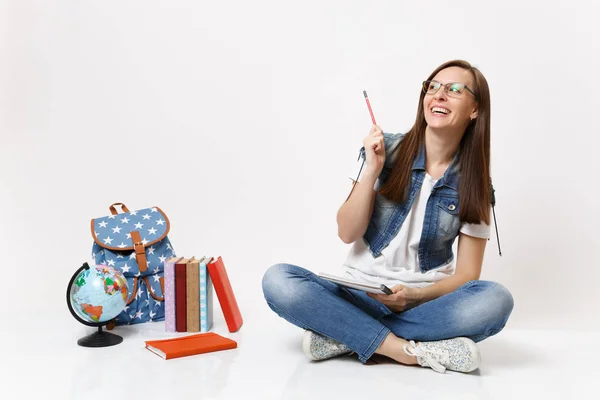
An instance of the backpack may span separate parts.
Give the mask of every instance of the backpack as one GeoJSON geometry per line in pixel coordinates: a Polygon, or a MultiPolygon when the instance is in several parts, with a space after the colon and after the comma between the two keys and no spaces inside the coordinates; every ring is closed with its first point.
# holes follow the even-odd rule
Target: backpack
{"type": "Polygon", "coordinates": [[[112,215],[91,219],[91,231],[94,242],[92,248],[92,257],[96,265],[103,264],[113,267],[122,272],[127,281],[128,291],[128,297],[125,308],[107,328],[111,329],[114,325],[134,324],[164,320],[165,315],[164,292],[164,261],[175,255],[174,250],[167,236],[170,229],[170,223],[165,213],[160,208],[155,207],[131,211],[122,203],[115,203],[108,208],[112,215]],[[118,213],[115,206],[121,206],[123,213],[118,213]]]}

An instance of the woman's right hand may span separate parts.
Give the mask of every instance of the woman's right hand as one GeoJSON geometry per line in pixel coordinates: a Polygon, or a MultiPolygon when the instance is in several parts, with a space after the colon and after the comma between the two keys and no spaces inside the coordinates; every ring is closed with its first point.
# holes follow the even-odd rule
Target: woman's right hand
{"type": "Polygon", "coordinates": [[[383,168],[386,156],[384,144],[383,133],[378,125],[373,125],[367,137],[363,140],[366,156],[366,167],[365,174],[372,174],[377,177],[383,168]]]}

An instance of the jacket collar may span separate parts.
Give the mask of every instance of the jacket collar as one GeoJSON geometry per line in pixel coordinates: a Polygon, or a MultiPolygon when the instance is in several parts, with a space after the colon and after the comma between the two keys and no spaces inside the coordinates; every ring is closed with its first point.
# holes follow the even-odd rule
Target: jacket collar
{"type": "MultiPolygon", "coordinates": [[[[442,177],[438,181],[434,187],[439,187],[443,185],[447,186],[454,189],[458,191],[458,184],[460,175],[458,158],[459,152],[458,150],[454,156],[452,161],[442,177]]],[[[423,144],[420,151],[418,155],[414,161],[412,166],[412,170],[426,170],[426,156],[425,145],[423,144]]]]}

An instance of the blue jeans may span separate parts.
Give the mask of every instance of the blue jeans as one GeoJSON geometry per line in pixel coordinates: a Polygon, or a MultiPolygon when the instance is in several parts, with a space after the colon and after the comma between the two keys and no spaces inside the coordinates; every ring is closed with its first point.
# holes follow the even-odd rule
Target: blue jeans
{"type": "Polygon", "coordinates": [[[268,306],[281,317],[299,327],[321,334],[344,344],[356,353],[361,362],[366,363],[390,332],[404,340],[431,341],[459,337],[468,337],[477,343],[501,331],[506,323],[513,309],[513,297],[505,287],[497,283],[478,280],[468,282],[450,293],[400,313],[395,313],[381,303],[369,297],[362,291],[345,288],[320,278],[308,270],[289,264],[275,264],[266,271],[262,283],[264,296],[268,306]]]}

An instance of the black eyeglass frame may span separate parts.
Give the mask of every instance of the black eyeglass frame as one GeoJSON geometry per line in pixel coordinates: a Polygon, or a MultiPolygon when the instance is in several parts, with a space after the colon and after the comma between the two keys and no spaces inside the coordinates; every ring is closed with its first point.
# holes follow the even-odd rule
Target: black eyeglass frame
{"type": "Polygon", "coordinates": [[[452,85],[460,85],[466,89],[469,92],[476,98],[477,98],[477,96],[474,91],[464,84],[459,82],[453,82],[445,83],[445,84],[435,80],[429,80],[427,81],[423,81],[423,91],[425,94],[433,94],[437,93],[442,86],[443,86],[447,94],[449,94],[449,87],[452,85]],[[431,83],[434,83],[439,85],[435,91],[431,93],[429,93],[429,92],[428,88],[431,83]]]}

